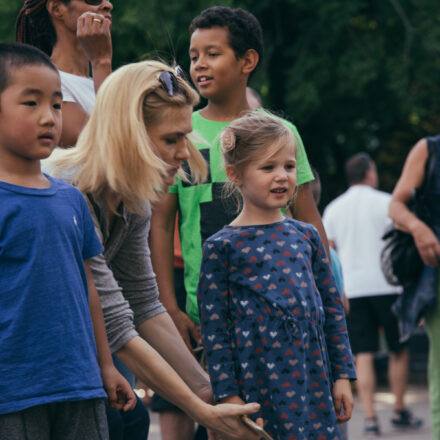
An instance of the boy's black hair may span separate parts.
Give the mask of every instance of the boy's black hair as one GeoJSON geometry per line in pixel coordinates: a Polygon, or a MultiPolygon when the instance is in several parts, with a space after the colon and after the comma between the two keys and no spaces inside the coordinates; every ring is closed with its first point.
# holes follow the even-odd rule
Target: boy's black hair
{"type": "Polygon", "coordinates": [[[215,27],[220,27],[227,28],[229,32],[229,43],[237,58],[242,57],[249,49],[253,49],[259,54],[259,60],[257,67],[261,62],[263,58],[263,35],[261,25],[255,16],[249,12],[239,8],[234,9],[229,7],[215,6],[204,10],[199,16],[193,19],[190,25],[189,30],[191,35],[196,29],[209,29],[215,27]]]}
{"type": "Polygon", "coordinates": [[[371,158],[367,153],[362,152],[353,156],[347,160],[345,167],[347,181],[349,185],[355,184],[361,182],[365,179],[367,172],[372,168],[373,162],[371,158]]]}
{"type": "Polygon", "coordinates": [[[29,65],[43,65],[48,67],[58,73],[57,69],[48,56],[40,50],[30,45],[19,43],[0,43],[0,95],[5,90],[10,82],[10,70],[13,68],[18,68],[29,65]]]}

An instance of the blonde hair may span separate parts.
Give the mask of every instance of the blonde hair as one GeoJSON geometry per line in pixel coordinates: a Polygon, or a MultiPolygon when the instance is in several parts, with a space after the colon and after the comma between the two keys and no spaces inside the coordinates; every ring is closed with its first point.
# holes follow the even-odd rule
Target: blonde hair
{"type": "Polygon", "coordinates": [[[237,119],[222,130],[221,137],[222,152],[225,166],[229,165],[233,165],[239,172],[251,162],[271,157],[276,154],[283,148],[290,145],[296,156],[296,148],[295,137],[291,129],[284,124],[279,118],[267,112],[252,111],[237,119]]]}
{"type": "MultiPolygon", "coordinates": [[[[229,165],[233,166],[239,174],[242,174],[246,166],[257,160],[265,160],[270,158],[276,154],[286,146],[290,146],[296,157],[296,141],[295,136],[291,129],[283,123],[281,119],[273,115],[266,111],[252,111],[237,119],[223,129],[220,139],[224,163],[225,167],[229,165]]],[[[236,199],[238,210],[240,209],[242,203],[241,194],[232,182],[228,182],[225,187],[224,197],[228,197],[232,196],[236,199]]]]}
{"type": "MultiPolygon", "coordinates": [[[[123,66],[111,74],[102,84],[97,94],[93,111],[77,142],[76,147],[56,155],[52,161],[55,167],[55,175],[66,169],[75,169],[75,175],[72,181],[82,193],[96,193],[103,197],[110,208],[112,196],[118,195],[130,212],[142,213],[146,201],[155,202],[166,188],[164,181],[167,174],[167,165],[159,156],[154,145],[148,135],[148,126],[156,123],[166,116],[166,109],[198,104],[198,95],[185,80],[177,76],[179,91],[173,97],[163,88],[158,76],[164,71],[174,72],[172,68],[158,61],[144,61],[123,66]]],[[[193,181],[200,182],[206,178],[207,166],[202,156],[192,142],[188,139],[187,144],[190,156],[188,161],[193,181]]],[[[184,171],[179,169],[179,176],[185,180],[184,171]]]]}

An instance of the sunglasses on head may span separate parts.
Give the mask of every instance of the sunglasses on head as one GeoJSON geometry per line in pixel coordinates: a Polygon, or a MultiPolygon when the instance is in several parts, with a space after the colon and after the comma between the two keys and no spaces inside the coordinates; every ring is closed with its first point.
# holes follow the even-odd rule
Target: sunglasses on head
{"type": "Polygon", "coordinates": [[[162,71],[159,76],[158,79],[162,86],[167,92],[170,96],[174,96],[179,93],[180,89],[179,83],[176,76],[184,80],[186,80],[185,74],[180,66],[176,66],[174,69],[174,73],[169,71],[162,71]]]}

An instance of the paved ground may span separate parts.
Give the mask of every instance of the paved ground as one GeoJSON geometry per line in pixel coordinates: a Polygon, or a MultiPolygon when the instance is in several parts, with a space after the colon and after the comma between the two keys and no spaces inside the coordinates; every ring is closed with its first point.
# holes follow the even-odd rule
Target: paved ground
{"type": "MultiPolygon", "coordinates": [[[[387,357],[385,352],[377,354],[375,363],[379,386],[376,395],[376,405],[381,426],[382,434],[377,440],[440,440],[440,439],[431,439],[430,428],[430,416],[426,372],[427,364],[428,340],[423,327],[418,327],[410,340],[411,363],[408,392],[406,396],[407,404],[417,416],[423,418],[426,423],[418,430],[407,431],[397,430],[390,425],[390,419],[393,413],[393,398],[386,385],[387,357]]],[[[349,425],[349,440],[366,440],[362,434],[363,426],[363,416],[359,401],[355,395],[355,409],[349,425]]],[[[152,423],[151,423],[149,440],[161,440],[157,414],[150,412],[152,423]]]]}
{"type": "MultiPolygon", "coordinates": [[[[407,431],[397,430],[392,427],[389,421],[392,415],[392,395],[384,389],[379,391],[376,395],[376,403],[382,431],[382,435],[376,439],[381,440],[396,439],[407,440],[411,439],[416,440],[431,440],[429,425],[429,404],[426,384],[410,385],[407,395],[407,402],[416,415],[424,419],[425,423],[423,427],[417,430],[407,431]]],[[[349,424],[349,440],[363,440],[366,438],[362,435],[363,421],[363,416],[361,411],[359,402],[356,397],[355,410],[352,419],[349,424]]],[[[149,440],[161,440],[158,423],[157,415],[150,412],[152,420],[150,432],[149,440]]]]}
{"type": "MultiPolygon", "coordinates": [[[[429,405],[428,394],[426,385],[412,385],[408,390],[406,399],[408,404],[416,415],[424,419],[425,423],[420,429],[408,431],[397,430],[391,426],[389,421],[393,413],[393,409],[392,405],[393,399],[392,394],[384,390],[380,392],[376,393],[376,403],[382,434],[378,439],[388,440],[389,439],[403,439],[431,440],[429,424],[429,405]]],[[[363,416],[359,402],[356,398],[356,404],[354,413],[349,425],[349,440],[362,440],[365,438],[362,434],[363,424],[363,416]]]]}

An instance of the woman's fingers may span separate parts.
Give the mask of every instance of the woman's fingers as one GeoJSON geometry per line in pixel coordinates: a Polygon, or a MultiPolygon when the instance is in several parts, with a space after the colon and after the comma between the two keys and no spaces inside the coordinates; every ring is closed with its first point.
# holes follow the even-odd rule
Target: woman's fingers
{"type": "Polygon", "coordinates": [[[89,11],[83,14],[78,18],[77,27],[77,37],[85,53],[90,61],[111,58],[112,53],[111,32],[110,34],[111,21],[101,14],[93,13],[89,11]]]}
{"type": "Polygon", "coordinates": [[[436,236],[430,228],[425,224],[420,221],[417,228],[414,232],[414,238],[416,246],[423,261],[425,265],[433,266],[434,267],[439,266],[440,262],[440,244],[436,236]]]}
{"type": "Polygon", "coordinates": [[[439,265],[439,258],[440,254],[438,252],[436,244],[437,243],[433,243],[423,248],[421,255],[423,262],[427,265],[435,267],[439,265]]]}
{"type": "Polygon", "coordinates": [[[220,438],[226,440],[259,440],[259,437],[247,428],[238,416],[245,415],[252,415],[260,409],[260,405],[256,403],[250,403],[245,405],[227,404],[220,404],[213,407],[213,411],[214,419],[210,419],[209,427],[219,433],[220,433],[220,438]]]}

